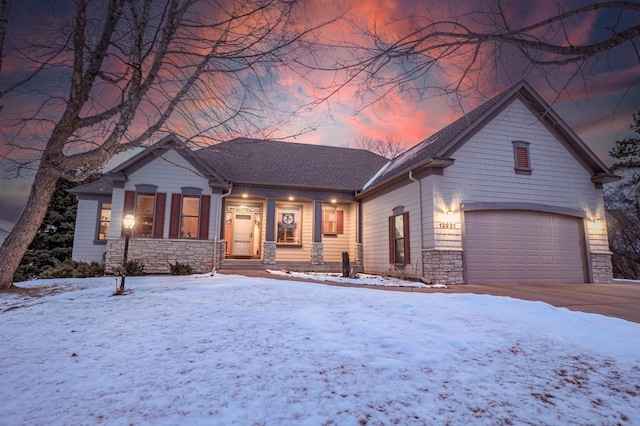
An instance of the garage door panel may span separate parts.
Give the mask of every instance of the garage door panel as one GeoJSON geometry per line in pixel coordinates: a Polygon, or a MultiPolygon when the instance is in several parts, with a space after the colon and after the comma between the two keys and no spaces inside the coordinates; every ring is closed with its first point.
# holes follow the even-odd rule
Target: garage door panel
{"type": "Polygon", "coordinates": [[[475,211],[465,213],[464,251],[467,283],[585,283],[584,260],[581,233],[581,221],[577,218],[540,212],[520,211],[475,211]]]}

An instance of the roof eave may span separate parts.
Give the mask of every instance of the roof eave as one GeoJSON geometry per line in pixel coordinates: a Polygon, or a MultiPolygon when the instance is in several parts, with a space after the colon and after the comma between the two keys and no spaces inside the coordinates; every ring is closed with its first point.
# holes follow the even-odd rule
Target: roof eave
{"type": "Polygon", "coordinates": [[[455,159],[440,157],[430,157],[408,169],[403,169],[390,177],[376,184],[357,193],[356,198],[360,199],[387,187],[399,180],[409,175],[409,173],[417,173],[423,170],[430,169],[444,169],[454,164],[455,159]]]}

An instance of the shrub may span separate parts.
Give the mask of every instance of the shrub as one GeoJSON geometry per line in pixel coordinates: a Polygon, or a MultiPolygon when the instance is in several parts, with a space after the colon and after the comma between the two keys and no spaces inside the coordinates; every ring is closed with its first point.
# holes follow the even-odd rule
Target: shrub
{"type": "Polygon", "coordinates": [[[132,260],[127,261],[126,273],[127,271],[127,276],[143,276],[145,273],[144,269],[145,267],[144,262],[136,259],[132,260]]]}
{"type": "Polygon", "coordinates": [[[176,261],[176,263],[172,265],[169,261],[170,269],[170,274],[173,275],[190,275],[194,273],[193,269],[189,264],[183,263],[176,261]]]}
{"type": "Polygon", "coordinates": [[[39,274],[39,278],[81,278],[103,276],[104,274],[104,265],[97,262],[86,263],[82,262],[68,261],[61,262],[56,260],[53,266],[46,268],[43,272],[39,274]]]}

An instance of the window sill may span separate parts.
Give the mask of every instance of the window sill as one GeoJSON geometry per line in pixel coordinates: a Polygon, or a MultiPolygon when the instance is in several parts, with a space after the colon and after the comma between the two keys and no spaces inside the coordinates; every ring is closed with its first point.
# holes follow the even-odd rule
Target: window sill
{"type": "Polygon", "coordinates": [[[302,248],[303,246],[302,244],[288,243],[276,243],[276,247],[283,247],[298,248],[302,248]]]}
{"type": "Polygon", "coordinates": [[[532,173],[532,169],[521,169],[515,168],[517,169],[514,169],[516,174],[525,175],[531,175],[532,173]]]}

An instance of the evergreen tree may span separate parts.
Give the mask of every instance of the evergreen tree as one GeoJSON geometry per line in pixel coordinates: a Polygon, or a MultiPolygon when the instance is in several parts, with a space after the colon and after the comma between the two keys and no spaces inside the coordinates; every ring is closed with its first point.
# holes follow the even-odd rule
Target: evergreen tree
{"type": "Polygon", "coordinates": [[[604,191],[610,250],[612,251],[612,264],[615,278],[640,279],[640,202],[637,197],[640,183],[640,111],[634,115],[634,123],[629,127],[637,133],[639,137],[632,137],[617,141],[609,153],[611,157],[617,160],[612,166],[612,170],[623,177],[619,184],[610,186],[604,191]]]}
{"type": "Polygon", "coordinates": [[[72,252],[77,206],[77,198],[66,191],[78,184],[61,178],[58,182],[44,219],[37,233],[27,250],[14,276],[14,281],[24,281],[38,276],[46,269],[60,263],[69,262],[72,257],[72,252]]]}

